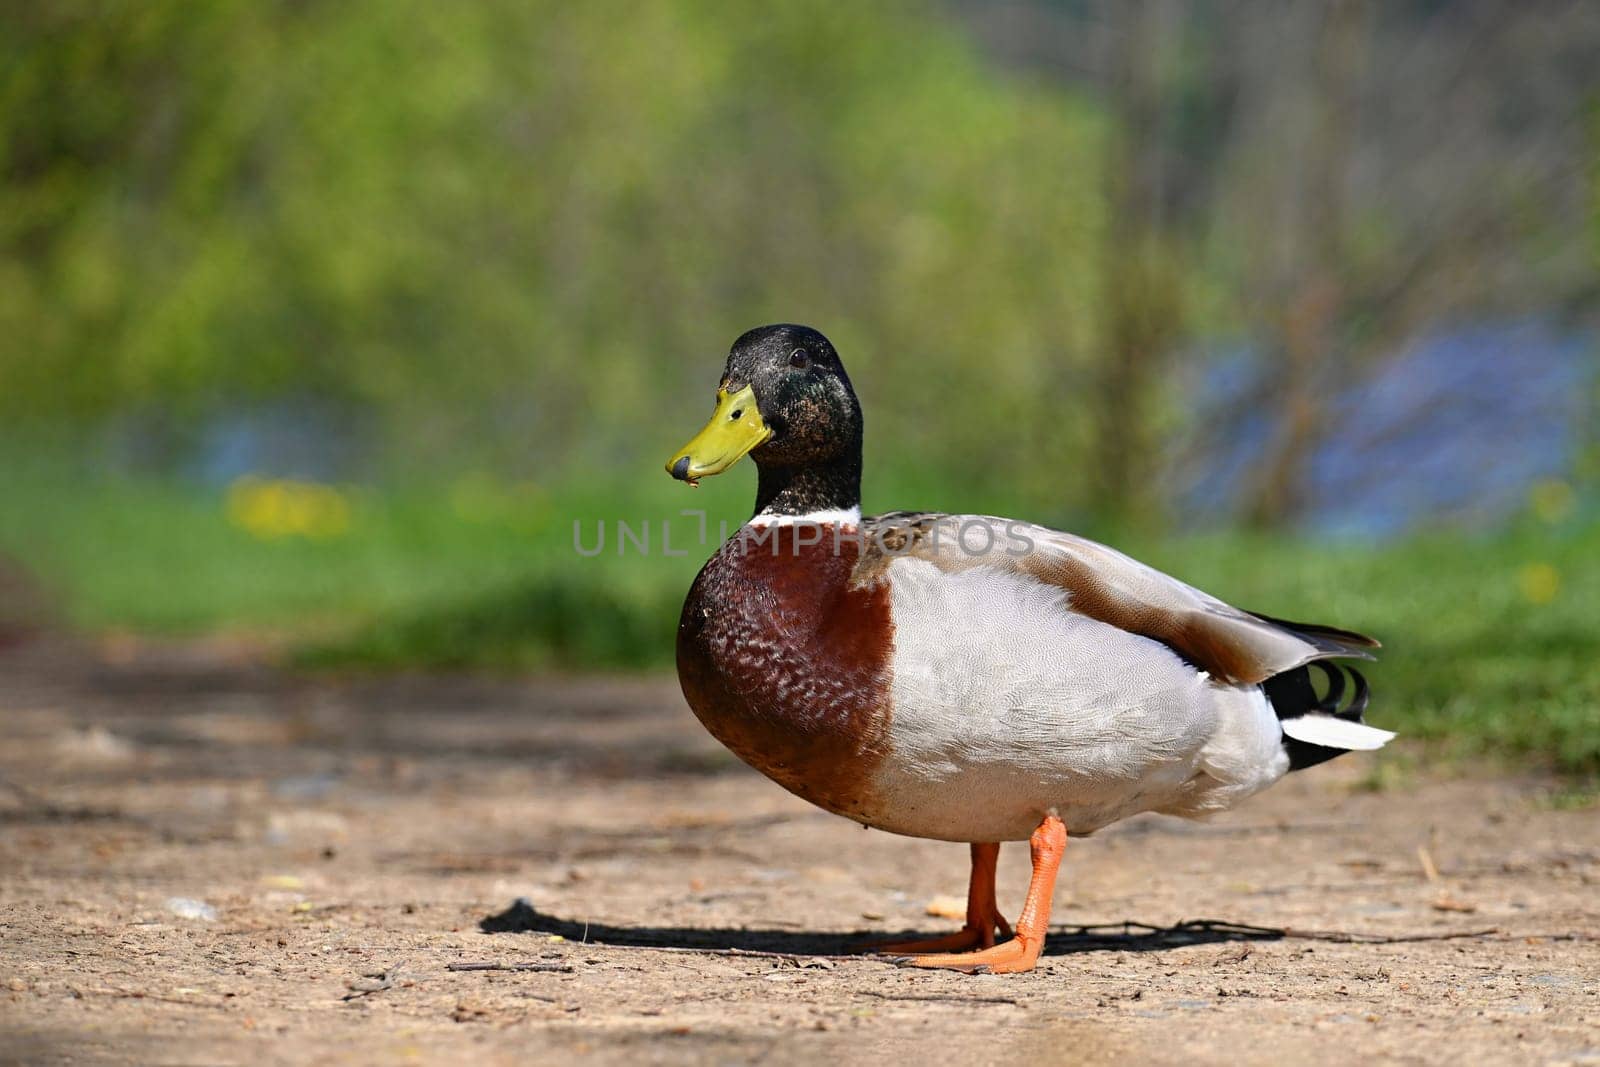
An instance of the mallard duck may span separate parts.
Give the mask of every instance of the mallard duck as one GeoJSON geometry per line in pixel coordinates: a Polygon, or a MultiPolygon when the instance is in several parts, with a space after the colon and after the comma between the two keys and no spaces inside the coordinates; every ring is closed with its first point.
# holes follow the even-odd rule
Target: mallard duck
{"type": "Polygon", "coordinates": [[[946,938],[878,947],[905,965],[1013,973],[1033,968],[1044,942],[1055,879],[1067,841],[1146,810],[1193,817],[1225,810],[1294,771],[1351,750],[1377,749],[1394,735],[1362,723],[1369,690],[1359,673],[1330,659],[1370,659],[1376,640],[1347,630],[1285,621],[1240,610],[1101,544],[1051,528],[989,516],[897,511],[863,519],[860,509],[864,416],[840,357],[824,335],[802,325],[772,325],[745,332],[730,349],[709,424],[666,463],[670,475],[693,485],[751,455],[759,470],[754,515],[705,565],[689,590],[677,634],[677,667],[686,701],[709,732],[750,765],[800,797],[865,826],[909,836],[971,843],[971,868],[966,925],[946,938]],[[997,909],[994,876],[1000,842],[1029,840],[1034,868],[1015,928],[997,909]],[[1319,696],[1311,668],[1328,678],[1319,696]]]}

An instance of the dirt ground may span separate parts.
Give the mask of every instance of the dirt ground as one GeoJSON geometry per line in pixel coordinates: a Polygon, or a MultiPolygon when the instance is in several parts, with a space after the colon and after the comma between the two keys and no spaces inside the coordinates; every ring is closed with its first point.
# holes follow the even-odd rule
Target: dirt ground
{"type": "MultiPolygon", "coordinates": [[[[1204,825],[1144,816],[1069,845],[1048,954],[1033,975],[1004,977],[915,972],[845,951],[865,938],[954,927],[928,905],[965,892],[966,849],[865,831],[796,800],[728,757],[693,721],[670,679],[305,679],[271,671],[220,645],[159,649],[28,644],[0,657],[0,1062],[139,1064],[654,1062],[854,1062],[912,1055],[964,1062],[1253,1064],[1287,1062],[1600,1063],[1600,816],[1548,803],[1549,782],[1436,778],[1376,794],[1357,787],[1367,767],[1360,755],[1293,777],[1236,812],[1204,825]],[[1345,934],[1439,939],[1376,943],[1338,939],[1345,934]]],[[[1025,846],[1002,851],[1001,899],[1013,916],[1027,878],[1025,846]]]]}

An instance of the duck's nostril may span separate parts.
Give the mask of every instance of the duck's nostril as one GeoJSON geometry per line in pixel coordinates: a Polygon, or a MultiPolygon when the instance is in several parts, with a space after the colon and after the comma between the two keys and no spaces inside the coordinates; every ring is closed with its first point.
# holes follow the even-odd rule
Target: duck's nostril
{"type": "Polygon", "coordinates": [[[672,476],[676,479],[681,480],[687,480],[690,461],[688,454],[679,458],[674,464],[671,471],[672,476]]]}
{"type": "Polygon", "coordinates": [[[737,409],[731,413],[730,418],[733,421],[738,421],[743,415],[742,409],[737,409]]]}

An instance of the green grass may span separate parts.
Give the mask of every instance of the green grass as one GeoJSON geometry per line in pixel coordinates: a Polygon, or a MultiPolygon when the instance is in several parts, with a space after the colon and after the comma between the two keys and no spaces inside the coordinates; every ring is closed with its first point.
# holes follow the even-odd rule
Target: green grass
{"type": "MultiPolygon", "coordinates": [[[[316,668],[630,669],[668,667],[681,596],[710,547],[696,543],[697,522],[678,511],[695,505],[709,510],[713,540],[719,518],[736,525],[747,508],[748,478],[722,478],[695,493],[645,471],[634,486],[519,489],[470,480],[443,487],[351,493],[349,528],[339,536],[262,538],[230,521],[223,494],[159,483],[19,475],[5,476],[0,547],[37,575],[77,628],[173,634],[252,630],[289,636],[297,663],[316,668]],[[652,554],[616,551],[615,520],[651,520],[652,554]],[[575,516],[591,544],[597,519],[607,520],[605,553],[584,559],[572,547],[575,516]],[[659,554],[661,521],[671,519],[676,557],[659,554]]],[[[1381,661],[1371,666],[1374,722],[1429,741],[1433,752],[1559,769],[1582,780],[1600,775],[1600,528],[1592,519],[1553,526],[1530,522],[1492,536],[1432,535],[1384,545],[1331,544],[1238,534],[1120,541],[1133,554],[1237,604],[1267,613],[1365,630],[1386,642],[1381,661]]],[[[961,500],[959,505],[999,507],[1003,502],[961,500]]]]}
{"type": "MultiPolygon", "coordinates": [[[[695,504],[712,508],[711,534],[719,518],[736,525],[740,515],[730,493],[689,492],[664,477],[624,501],[607,492],[583,489],[556,494],[473,479],[427,489],[345,491],[350,515],[347,531],[335,536],[258,536],[229,519],[225,493],[153,481],[77,480],[55,472],[25,476],[12,471],[0,475],[0,552],[23,562],[72,626],[91,631],[119,630],[188,636],[222,629],[317,635],[354,634],[412,619],[433,632],[426,645],[383,653],[381,640],[370,648],[369,659],[415,654],[421,663],[483,664],[486,654],[471,644],[454,654],[444,646],[451,629],[423,620],[494,615],[497,602],[513,615],[518,590],[604,591],[620,617],[645,618],[669,591],[686,588],[706,551],[692,542],[699,523],[678,513],[695,504]],[[650,519],[653,550],[659,547],[661,519],[673,519],[674,548],[688,554],[669,558],[617,552],[614,522],[650,519]],[[584,559],[573,550],[573,516],[583,516],[585,541],[592,544],[596,520],[605,519],[609,538],[602,556],[584,559]]],[[[644,663],[642,643],[621,639],[612,650],[599,635],[581,642],[572,665],[644,663]]],[[[522,654],[501,646],[494,660],[519,665],[537,662],[538,629],[522,654]]],[[[566,610],[535,595],[533,609],[564,622],[566,610]]]]}

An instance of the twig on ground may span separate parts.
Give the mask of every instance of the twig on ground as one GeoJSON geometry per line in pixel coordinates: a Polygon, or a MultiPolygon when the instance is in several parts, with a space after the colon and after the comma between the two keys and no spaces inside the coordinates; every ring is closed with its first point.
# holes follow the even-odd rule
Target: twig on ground
{"type": "Polygon", "coordinates": [[[1012,998],[996,997],[968,997],[952,995],[919,995],[893,994],[870,990],[860,990],[860,994],[885,1000],[917,1002],[946,1002],[968,1004],[991,1004],[1023,1007],[1022,1003],[1012,998]]]}
{"type": "Polygon", "coordinates": [[[1389,944],[1481,938],[1506,933],[1496,926],[1477,930],[1391,935],[1386,935],[1339,931],[1319,931],[1286,929],[1286,937],[1305,940],[1320,940],[1339,943],[1389,944]]]}
{"type": "MultiPolygon", "coordinates": [[[[824,965],[818,962],[850,958],[855,954],[846,952],[836,953],[794,953],[747,949],[735,947],[723,948],[659,945],[622,945],[609,947],[620,947],[650,951],[733,957],[762,958],[780,960],[804,968],[824,965]]],[[[592,942],[597,947],[605,946],[604,942],[592,942]]]]}
{"type": "Polygon", "coordinates": [[[59,810],[57,806],[37,792],[4,776],[0,776],[0,786],[9,790],[25,802],[45,811],[54,812],[59,810]]]}
{"type": "Polygon", "coordinates": [[[69,821],[84,820],[99,817],[101,813],[82,808],[69,808],[58,804],[39,792],[7,777],[0,776],[0,785],[14,794],[24,805],[26,810],[44,818],[69,821]]]}
{"type": "Polygon", "coordinates": [[[92,995],[124,999],[139,999],[186,1006],[218,1008],[225,1006],[225,999],[199,999],[139,990],[131,990],[107,987],[99,988],[89,988],[69,987],[74,995],[80,998],[92,995]]]}
{"type": "Polygon", "coordinates": [[[1431,884],[1439,884],[1440,877],[1437,867],[1427,846],[1418,844],[1416,852],[1426,878],[1431,884]]]}
{"type": "Polygon", "coordinates": [[[98,809],[80,806],[70,807],[59,804],[37,791],[5,776],[0,776],[0,786],[15,795],[22,804],[21,813],[46,820],[70,822],[84,822],[106,820],[121,820],[137,825],[149,825],[146,819],[129,815],[118,809],[98,809]]]}
{"type": "Polygon", "coordinates": [[[1194,935],[1211,935],[1327,941],[1331,942],[1380,944],[1451,940],[1483,937],[1505,933],[1497,927],[1466,931],[1450,931],[1388,935],[1359,932],[1314,930],[1289,927],[1271,927],[1211,919],[1183,920],[1171,926],[1162,926],[1131,920],[1114,923],[1058,927],[1050,932],[1060,935],[1101,940],[1123,939],[1134,936],[1156,940],[1182,939],[1194,935]]]}
{"type": "Polygon", "coordinates": [[[394,983],[406,961],[400,961],[382,972],[364,974],[362,978],[347,984],[348,993],[340,999],[346,1002],[362,998],[394,988],[394,983]]]}
{"type": "Polygon", "coordinates": [[[530,961],[509,963],[464,961],[447,963],[447,970],[454,972],[498,971],[515,972],[570,973],[575,969],[569,964],[553,963],[542,963],[530,961]]]}

